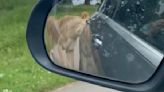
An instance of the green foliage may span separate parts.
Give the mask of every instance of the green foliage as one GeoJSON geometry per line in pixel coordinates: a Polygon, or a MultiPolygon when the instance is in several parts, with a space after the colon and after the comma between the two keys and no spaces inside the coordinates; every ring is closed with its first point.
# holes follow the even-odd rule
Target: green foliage
{"type": "Polygon", "coordinates": [[[4,92],[2,91],[8,92],[12,91],[13,92],[47,92],[47,90],[53,89],[61,86],[72,81],[73,80],[54,74],[53,74],[47,71],[42,68],[37,64],[35,62],[32,58],[28,49],[25,36],[26,30],[27,21],[33,6],[34,5],[36,1],[34,0],[0,0],[0,92],[4,92]]]}

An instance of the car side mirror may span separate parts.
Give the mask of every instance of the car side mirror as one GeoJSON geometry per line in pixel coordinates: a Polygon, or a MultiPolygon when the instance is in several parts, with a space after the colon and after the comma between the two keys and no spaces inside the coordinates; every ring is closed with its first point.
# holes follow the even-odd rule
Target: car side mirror
{"type": "MultiPolygon", "coordinates": [[[[164,69],[163,59],[164,55],[162,50],[157,47],[153,46],[138,35],[131,32],[112,18],[103,13],[104,9],[103,5],[100,7],[96,4],[90,5],[86,5],[82,3],[82,5],[76,5],[77,3],[68,4],[62,0],[40,0],[34,9],[30,17],[27,29],[27,34],[26,34],[28,46],[36,62],[49,71],[84,81],[103,86],[123,91],[138,92],[163,92],[163,88],[162,86],[164,83],[163,73],[164,69]]],[[[106,4],[109,0],[105,0],[102,4],[106,4]]]]}

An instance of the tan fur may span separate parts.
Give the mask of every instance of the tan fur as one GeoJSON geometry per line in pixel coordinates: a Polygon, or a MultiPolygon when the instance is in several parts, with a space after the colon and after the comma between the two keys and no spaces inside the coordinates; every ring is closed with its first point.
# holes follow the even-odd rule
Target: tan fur
{"type": "Polygon", "coordinates": [[[82,23],[83,21],[80,17],[74,16],[65,16],[65,17],[61,19],[59,24],[61,32],[61,34],[59,40],[59,44],[62,45],[63,49],[68,50],[66,51],[73,50],[73,47],[71,46],[79,36],[81,34],[83,26],[85,25],[82,23]]]}
{"type": "Polygon", "coordinates": [[[56,42],[58,40],[59,36],[60,32],[59,34],[59,30],[58,21],[53,17],[48,17],[47,24],[47,32],[53,36],[53,34],[55,38],[54,39],[56,42]]]}
{"type": "Polygon", "coordinates": [[[81,18],[84,19],[89,19],[90,16],[88,12],[85,11],[81,13],[81,18]]]}
{"type": "Polygon", "coordinates": [[[58,22],[54,17],[50,16],[51,17],[48,17],[46,25],[46,31],[45,29],[46,39],[46,43],[49,44],[49,47],[47,48],[52,49],[54,45],[55,44],[59,41],[58,40],[60,34],[59,29],[58,22]]]}
{"type": "Polygon", "coordinates": [[[101,71],[98,70],[101,70],[99,63],[95,62],[91,47],[91,33],[89,29],[89,27],[87,27],[86,20],[89,19],[89,13],[85,12],[83,12],[82,11],[81,16],[65,16],[62,18],[58,20],[53,20],[56,21],[57,21],[60,32],[58,39],[57,37],[58,42],[51,51],[50,53],[51,59],[53,59],[55,62],[57,64],[64,67],[76,70],[80,70],[84,72],[89,73],[97,74],[101,71]]]}

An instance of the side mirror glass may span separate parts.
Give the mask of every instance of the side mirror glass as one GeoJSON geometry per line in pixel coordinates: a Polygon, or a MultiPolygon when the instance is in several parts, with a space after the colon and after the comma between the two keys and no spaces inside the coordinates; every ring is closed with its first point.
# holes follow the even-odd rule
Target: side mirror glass
{"type": "Polygon", "coordinates": [[[66,2],[63,0],[58,3],[51,11],[47,19],[45,30],[45,42],[48,54],[50,58],[54,64],[64,68],[92,75],[104,78],[125,82],[132,83],[140,83],[145,81],[149,79],[155,72],[163,58],[163,52],[155,48],[135,34],[132,33],[127,29],[117,23],[108,16],[100,12],[95,12],[99,8],[97,4],[91,5],[87,5],[83,2],[79,5],[75,5],[78,3],[72,2],[66,2]]]}

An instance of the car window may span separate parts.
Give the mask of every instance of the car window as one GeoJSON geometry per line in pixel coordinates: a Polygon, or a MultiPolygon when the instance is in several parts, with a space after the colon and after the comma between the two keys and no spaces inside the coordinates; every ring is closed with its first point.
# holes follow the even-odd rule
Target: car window
{"type": "Polygon", "coordinates": [[[108,16],[127,29],[146,41],[153,46],[161,51],[164,51],[164,0],[106,0],[106,4],[102,6],[102,13],[108,16]],[[103,8],[103,7],[107,7],[105,8],[103,8]]]}
{"type": "Polygon", "coordinates": [[[126,82],[135,83],[139,83],[143,82],[147,80],[154,74],[161,62],[163,58],[164,44],[164,34],[163,36],[164,28],[163,12],[164,6],[163,1],[159,0],[155,1],[156,0],[106,0],[103,4],[99,10],[91,19],[88,23],[91,31],[92,37],[92,49],[95,51],[94,54],[97,61],[95,62],[99,62],[102,67],[103,74],[99,74],[106,78],[106,77],[115,80],[126,82]]]}

